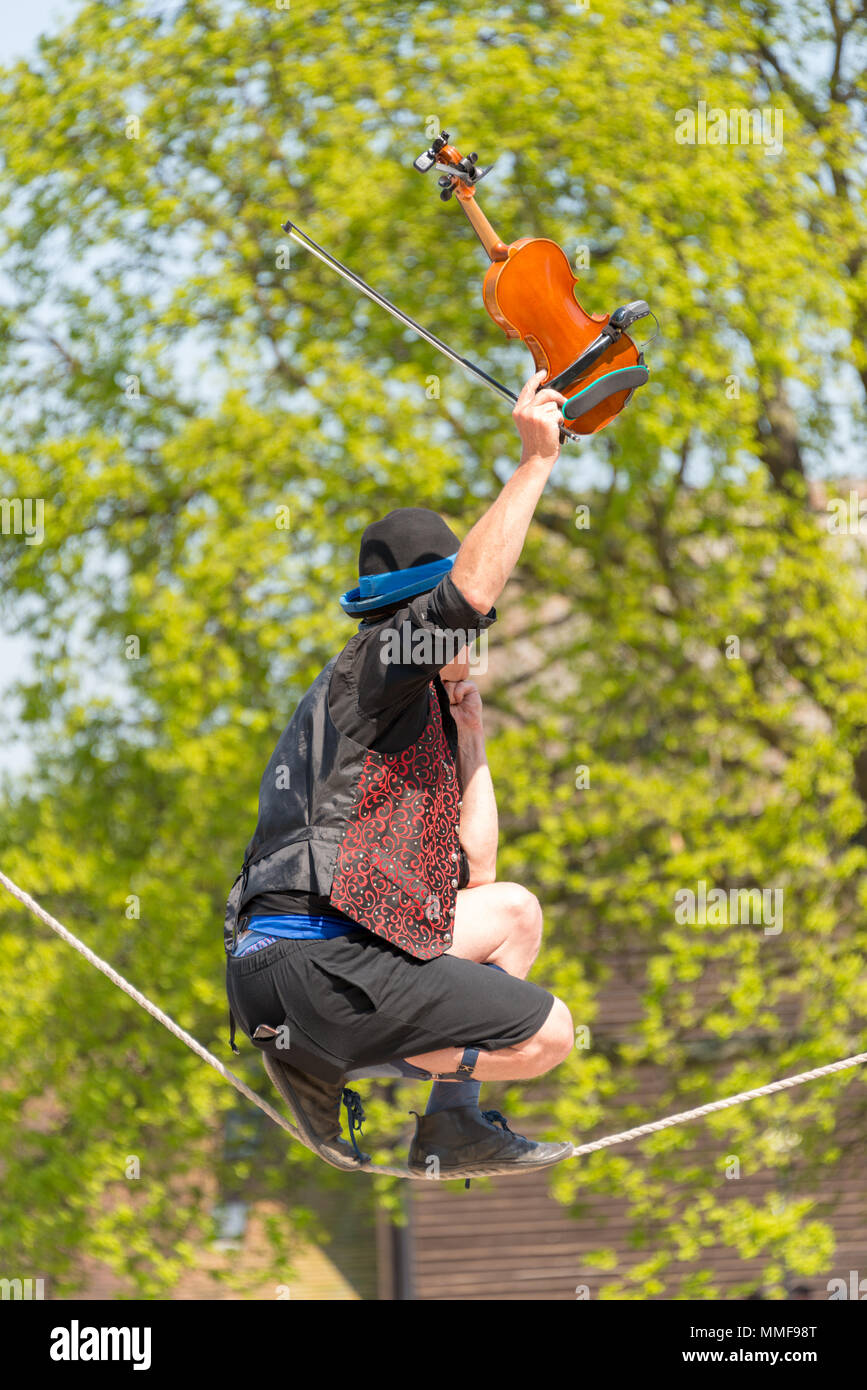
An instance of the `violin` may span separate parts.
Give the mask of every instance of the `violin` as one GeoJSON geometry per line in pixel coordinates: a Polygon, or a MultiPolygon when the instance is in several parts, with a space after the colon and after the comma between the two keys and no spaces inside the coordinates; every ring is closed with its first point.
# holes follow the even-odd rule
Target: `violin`
{"type": "Polygon", "coordinates": [[[507,244],[500,239],[477,202],[477,184],[491,171],[478,169],[476,153],[464,157],[449,141],[448,132],[442,132],[413,164],[419,172],[439,171],[440,198],[446,202],[455,196],[492,263],[484,276],[482,292],[486,311],[509,338],[520,338],[529,348],[538,371],[544,369],[547,375],[540,388],[550,386],[568,398],[562,409],[563,429],[569,434],[590,435],[604,428],[622,411],[636,388],[646,383],[649,375],[642,353],[625,330],[652,313],[644,300],[631,301],[609,314],[587,314],[575,297],[578,280],[563,249],[550,238],[525,236],[507,244]]]}

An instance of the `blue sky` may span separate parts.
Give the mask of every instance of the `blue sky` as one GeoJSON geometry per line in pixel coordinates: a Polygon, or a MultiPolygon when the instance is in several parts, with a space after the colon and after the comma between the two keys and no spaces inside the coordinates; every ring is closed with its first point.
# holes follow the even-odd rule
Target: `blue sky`
{"type": "MultiPolygon", "coordinates": [[[[77,0],[27,0],[27,4],[9,5],[4,7],[3,23],[0,27],[0,65],[7,65],[31,53],[37,39],[41,33],[55,32],[65,24],[78,8],[77,0]]],[[[0,695],[6,686],[28,670],[26,640],[11,638],[0,629],[0,695]]],[[[0,745],[0,770],[16,772],[26,767],[31,760],[25,748],[7,748],[0,745]]]]}
{"type": "Polygon", "coordinates": [[[71,0],[27,0],[26,4],[4,6],[3,26],[0,30],[0,63],[5,64],[27,55],[33,48],[36,39],[41,33],[56,32],[73,15],[79,6],[71,0]]]}

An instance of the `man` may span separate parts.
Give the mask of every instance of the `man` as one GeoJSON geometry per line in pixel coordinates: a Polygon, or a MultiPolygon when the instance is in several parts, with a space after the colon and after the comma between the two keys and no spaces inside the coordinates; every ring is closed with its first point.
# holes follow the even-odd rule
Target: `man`
{"type": "Polygon", "coordinates": [[[531,518],[559,453],[561,394],[540,386],[540,371],[521,390],[513,415],[523,447],[519,466],[462,544],[435,511],[402,508],[367,527],[360,542],[359,585],[340,600],[345,612],[361,618],[359,629],[310,686],[277,744],[261,782],[258,824],[226,907],[227,987],[232,1018],[262,1051],[267,1071],[289,1103],[303,1138],[334,1166],[353,1169],[363,1158],[354,1139],[360,1103],[343,1085],[352,1076],[391,1075],[434,1079],[425,1115],[417,1117],[409,1171],[451,1177],[537,1169],[572,1155],[570,1143],[536,1143],[512,1132],[502,1114],[478,1108],[481,1082],[526,1079],[548,1072],[568,1055],[575,1038],[564,1003],[525,978],[540,946],[541,912],[537,899],[519,884],[496,881],[497,809],[486,758],[481,697],[469,674],[468,645],[496,620],[495,604],[519,558],[531,518]],[[340,1098],[347,1104],[351,1145],[340,1136],[340,1098]]]}

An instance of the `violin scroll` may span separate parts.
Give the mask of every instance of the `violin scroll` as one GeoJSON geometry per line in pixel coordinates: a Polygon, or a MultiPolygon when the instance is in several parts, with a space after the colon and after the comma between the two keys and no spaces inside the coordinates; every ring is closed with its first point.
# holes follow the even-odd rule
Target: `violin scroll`
{"type": "Polygon", "coordinates": [[[473,153],[467,156],[461,156],[458,150],[448,144],[449,134],[444,130],[433,142],[430,148],[413,162],[413,167],[422,174],[434,169],[442,171],[438,183],[442,190],[440,196],[443,201],[449,200],[459,185],[470,191],[493,169],[493,164],[482,170],[478,170],[478,153],[473,153]]]}

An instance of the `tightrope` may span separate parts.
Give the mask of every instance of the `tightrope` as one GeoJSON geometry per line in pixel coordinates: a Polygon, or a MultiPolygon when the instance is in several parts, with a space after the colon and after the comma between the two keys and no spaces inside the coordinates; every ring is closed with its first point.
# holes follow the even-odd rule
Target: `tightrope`
{"type": "MultiPolygon", "coordinates": [[[[301,1143],[305,1142],[296,1127],[231,1071],[215,1056],[69,931],[0,870],[0,882],[11,895],[166,1028],[278,1125],[301,1143]]],[[[688,1123],[737,1105],[862,1065],[867,1061],[867,1051],[849,1057],[654,1121],[573,1148],[573,1157],[583,1156],[612,1146],[628,1143],[677,1125],[688,1123]]],[[[368,1163],[361,1170],[392,1176],[425,1178],[424,1174],[410,1174],[406,1168],[368,1163]]]]}

